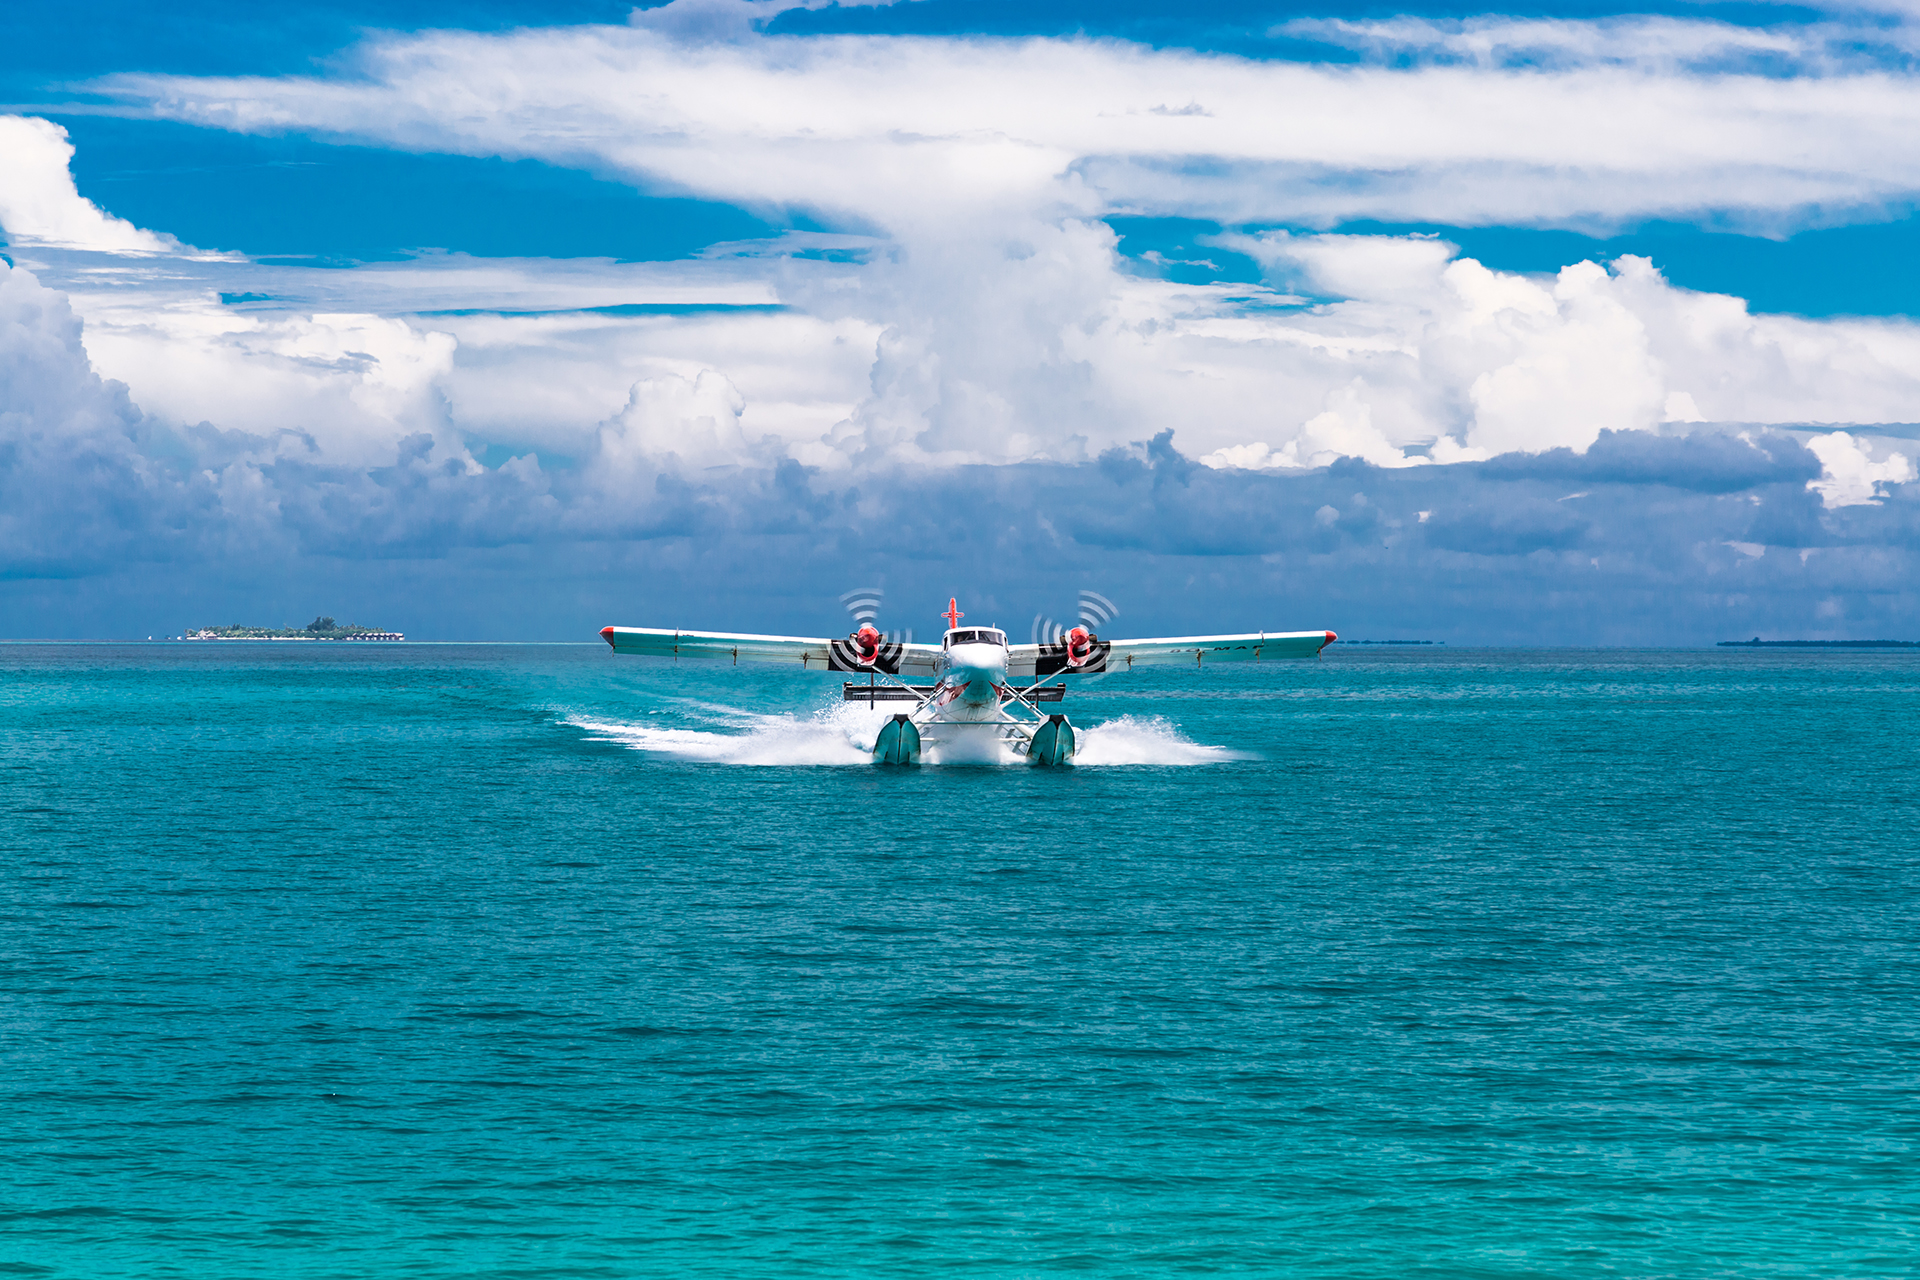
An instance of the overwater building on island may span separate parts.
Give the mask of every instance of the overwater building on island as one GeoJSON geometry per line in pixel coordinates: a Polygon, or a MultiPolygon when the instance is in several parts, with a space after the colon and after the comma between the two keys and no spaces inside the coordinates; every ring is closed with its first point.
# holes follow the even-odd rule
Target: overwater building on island
{"type": "Polygon", "coordinates": [[[333,627],[331,619],[324,619],[329,625],[324,628],[287,629],[243,627],[201,628],[183,633],[180,639],[206,641],[352,641],[405,642],[404,633],[355,627],[333,627]]]}

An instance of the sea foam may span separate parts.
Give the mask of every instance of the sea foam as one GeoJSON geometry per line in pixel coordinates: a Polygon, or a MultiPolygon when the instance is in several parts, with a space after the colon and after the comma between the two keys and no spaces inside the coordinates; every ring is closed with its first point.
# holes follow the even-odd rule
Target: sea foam
{"type": "Polygon", "coordinates": [[[757,715],[730,708],[704,708],[731,731],[673,728],[615,721],[589,716],[570,716],[563,722],[588,732],[589,740],[619,743],[634,749],[700,762],[766,766],[869,765],[872,747],[886,713],[845,704],[821,710],[805,720],[791,715],[757,715]]]}
{"type": "Polygon", "coordinates": [[[1253,758],[1246,753],[1193,741],[1166,718],[1124,715],[1097,725],[1077,729],[1077,747],[1074,763],[1080,766],[1146,765],[1159,766],[1186,766],[1210,764],[1253,758]]]}

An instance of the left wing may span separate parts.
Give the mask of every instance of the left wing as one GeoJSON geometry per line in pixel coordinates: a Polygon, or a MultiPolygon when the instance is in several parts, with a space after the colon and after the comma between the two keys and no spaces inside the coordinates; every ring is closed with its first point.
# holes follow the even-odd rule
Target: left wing
{"type": "Polygon", "coordinates": [[[1188,665],[1202,667],[1225,661],[1256,661],[1311,658],[1338,637],[1331,631],[1297,632],[1143,639],[1110,641],[1095,639],[1085,662],[1076,667],[1070,664],[1065,643],[1009,646],[1009,679],[1128,670],[1143,665],[1188,665]]]}
{"type": "Polygon", "coordinates": [[[925,676],[935,675],[938,646],[883,644],[873,664],[862,664],[850,640],[639,628],[605,627],[600,634],[616,654],[721,660],[791,664],[803,669],[860,673],[877,671],[883,674],[925,676]]]}

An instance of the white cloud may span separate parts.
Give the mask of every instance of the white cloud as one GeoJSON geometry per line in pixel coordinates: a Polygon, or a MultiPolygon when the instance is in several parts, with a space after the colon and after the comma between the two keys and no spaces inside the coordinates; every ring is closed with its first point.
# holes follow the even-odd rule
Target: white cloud
{"type": "Polygon", "coordinates": [[[1562,270],[1551,291],[1518,307],[1493,304],[1487,296],[1503,289],[1497,275],[1467,259],[1449,268],[1448,279],[1468,304],[1470,316],[1452,338],[1499,351],[1504,361],[1476,375],[1467,393],[1475,411],[1466,444],[1492,453],[1562,446],[1584,451],[1604,429],[1643,430],[1655,424],[1664,389],[1649,351],[1644,324],[1612,295],[1612,280],[1604,269],[1587,261],[1562,270]]]}
{"type": "Polygon", "coordinates": [[[441,384],[451,371],[457,343],[452,336],[396,318],[348,313],[257,315],[236,312],[208,298],[200,306],[159,308],[132,318],[121,308],[90,319],[85,345],[96,365],[135,389],[141,406],[175,423],[201,422],[262,436],[297,435],[332,464],[370,465],[391,459],[396,439],[423,431],[440,436],[458,452],[441,384]]]}
{"type": "Polygon", "coordinates": [[[1869,452],[1847,432],[1840,431],[1811,437],[1806,446],[1821,460],[1822,476],[1807,483],[1808,490],[1818,492],[1827,508],[1879,504],[1885,484],[1910,482],[1917,478],[1914,462],[1900,452],[1891,452],[1881,461],[1874,461],[1869,452]]]}
{"type": "MultiPolygon", "coordinates": [[[[1361,51],[1377,59],[1459,62],[1481,67],[1542,67],[1617,64],[1666,71],[1703,67],[1713,69],[1764,59],[1776,67],[1781,62],[1826,61],[1833,27],[1762,28],[1671,17],[1634,15],[1586,21],[1486,16],[1439,21],[1405,16],[1376,21],[1306,18],[1286,22],[1273,29],[1274,35],[1320,41],[1361,51]]],[[[1857,50],[1860,29],[1846,28],[1857,50]]]]}
{"type": "Polygon", "coordinates": [[[85,316],[93,361],[160,417],[264,434],[295,429],[329,462],[365,464],[425,431],[441,459],[472,465],[466,449],[491,440],[565,459],[659,458],[706,466],[783,454],[822,468],[1084,459],[1174,427],[1181,449],[1224,469],[1302,468],[1350,455],[1390,467],[1591,444],[1601,433],[1708,421],[1869,423],[1907,419],[1920,384],[1920,331],[1905,321],[1813,321],[1750,314],[1740,299],[1675,290],[1643,260],[1573,264],[1547,278],[1491,271],[1435,238],[1271,233],[1219,238],[1264,265],[1271,288],[1188,286],[1131,276],[1100,213],[1129,209],[1300,222],[1350,216],[1581,221],[1720,207],[1748,220],[1793,219],[1810,200],[1844,208],[1920,189],[1920,156],[1903,142],[1920,109],[1915,78],[1863,63],[1794,78],[1692,70],[1701,61],[1815,48],[1816,37],[1660,19],[1605,23],[1348,24],[1321,34],[1421,55],[1411,67],[1282,64],[1101,41],[769,37],[758,31],[776,4],[683,1],[619,27],[374,36],[328,77],[118,77],[104,87],[163,116],[246,130],[301,129],[406,148],[548,159],[725,200],[827,209],[870,231],[863,262],[800,263],[763,244],[679,264],[486,262],[447,256],[333,272],[170,259],[164,272],[40,251],[85,316]],[[590,315],[576,309],[666,300],[784,305],[780,311],[653,317],[590,315]],[[276,299],[244,310],[220,305],[221,290],[276,299]],[[551,315],[427,314],[475,309],[569,311],[551,315]],[[1328,301],[1288,306],[1296,288],[1328,301]]]}
{"type": "Polygon", "coordinates": [[[1366,382],[1358,378],[1328,395],[1324,411],[1309,418],[1277,449],[1263,442],[1224,447],[1198,459],[1204,464],[1217,469],[1233,468],[1255,470],[1326,466],[1343,457],[1355,457],[1385,468],[1425,464],[1429,458],[1408,455],[1373,425],[1366,382]]]}
{"type": "Polygon", "coordinates": [[[1457,253],[1455,247],[1433,236],[1339,235],[1296,235],[1283,230],[1253,235],[1228,234],[1215,238],[1220,245],[1252,256],[1275,279],[1298,283],[1315,294],[1374,301],[1431,304],[1436,288],[1436,278],[1457,253]]]}
{"type": "MultiPolygon", "coordinates": [[[[674,37],[656,10],[646,26],[374,36],[330,77],[114,76],[97,87],[161,116],[242,131],[308,130],[410,149],[557,160],[732,201],[830,210],[908,236],[975,226],[983,216],[1102,212],[1113,207],[1294,222],[1369,217],[1450,222],[1612,220],[1721,208],[1764,220],[1900,200],[1920,190],[1920,156],[1906,143],[1920,125],[1920,87],[1911,76],[1874,67],[1795,77],[1617,63],[1599,25],[1549,24],[1568,57],[1561,67],[1306,65],[1081,39],[742,36],[713,42],[674,37]]],[[[1708,46],[1731,39],[1724,25],[1660,20],[1621,39],[1657,29],[1669,46],[1708,46]]]]}
{"type": "Polygon", "coordinates": [[[691,467],[737,464],[749,460],[752,451],[741,421],[747,402],[731,381],[715,370],[702,370],[692,379],[670,374],[634,383],[625,407],[601,427],[597,465],[609,473],[627,473],[646,463],[674,458],[691,467]]]}
{"type": "Polygon", "coordinates": [[[162,482],[163,467],[141,450],[152,445],[148,425],[120,385],[99,379],[80,344],[81,325],[60,294],[41,285],[29,271],[0,263],[0,574],[60,575],[96,570],[114,557],[153,558],[166,554],[169,530],[192,504],[192,496],[162,482]]]}
{"type": "Polygon", "coordinates": [[[841,456],[830,449],[817,456],[816,442],[844,420],[867,392],[879,328],[853,316],[832,321],[793,311],[622,316],[572,312],[530,316],[490,314],[436,317],[431,322],[458,340],[452,367],[438,382],[457,428],[475,438],[535,447],[544,454],[578,457],[597,448],[598,425],[620,410],[637,382],[667,378],[693,382],[709,370],[727,378],[748,402],[741,419],[751,441],[771,436],[805,462],[826,463],[841,456]]]}
{"type": "MultiPolygon", "coordinates": [[[[736,256],[682,264],[485,262],[444,255],[347,271],[30,250],[89,320],[85,341],[94,363],[164,419],[248,431],[332,464],[370,465],[390,457],[398,439],[428,432],[440,457],[471,465],[467,451],[491,440],[556,458],[592,458],[637,383],[724,378],[742,397],[739,463],[770,449],[832,471],[891,464],[1077,460],[1175,427],[1182,449],[1217,466],[1263,469],[1320,465],[1345,455],[1387,465],[1470,460],[1508,449],[1583,448],[1600,432],[1693,421],[1901,421],[1920,392],[1920,331],[1905,321],[1815,321],[1750,314],[1738,299],[1676,290],[1639,258],[1537,278],[1488,270],[1433,238],[1269,234],[1228,240],[1268,265],[1279,283],[1337,295],[1318,307],[1284,306],[1284,296],[1246,287],[1188,286],[1127,276],[1104,223],[1030,221],[1016,242],[938,241],[857,265],[736,256]],[[713,300],[785,307],[639,316],[575,310],[624,302],[713,300]],[[278,298],[235,308],[219,303],[220,290],[278,298]],[[500,306],[555,307],[549,314],[498,313],[500,306]]],[[[714,466],[724,436],[685,456],[714,466]]]]}
{"type": "MultiPolygon", "coordinates": [[[[1175,426],[1182,446],[1221,466],[1294,467],[1345,455],[1398,464],[1589,444],[1601,432],[1701,420],[1871,422],[1909,417],[1920,361],[1913,325],[1755,317],[1736,299],[1676,291],[1645,263],[1571,264],[1551,280],[1490,271],[1431,238],[1265,234],[1222,238],[1265,264],[1276,290],[1302,288],[1337,300],[1307,310],[1245,305],[1228,291],[1129,279],[1099,214],[1120,209],[1299,222],[1350,217],[1582,223],[1714,209],[1761,224],[1906,197],[1919,190],[1920,81],[1867,60],[1791,77],[1695,68],[1793,52],[1811,67],[1826,35],[1679,21],[1323,24],[1320,34],[1421,58],[1399,68],[1267,62],[1103,41],[769,36],[757,32],[770,7],[683,1],[619,27],[375,36],[329,77],[119,77],[101,86],[162,116],[241,130],[302,129],[405,148],[549,159],[660,187],[761,206],[810,206],[882,233],[868,263],[807,275],[762,262],[760,279],[799,315],[780,331],[781,359],[807,361],[826,339],[874,353],[865,378],[846,360],[803,401],[746,369],[745,322],[709,323],[665,361],[610,346],[542,347],[533,327],[489,320],[444,328],[489,331],[511,355],[518,385],[561,382],[567,428],[520,431],[574,453],[638,381],[725,376],[747,400],[740,420],[814,466],[1071,460],[1175,426]],[[542,370],[597,362],[620,375],[543,380],[542,370]]],[[[459,358],[439,383],[457,413],[497,433],[506,407],[526,404],[500,373],[459,358]]]]}
{"type": "Polygon", "coordinates": [[[829,321],[776,307],[780,278],[845,276],[839,264],[732,258],[679,264],[477,259],[443,254],[346,270],[263,265],[232,258],[115,255],[15,245],[14,254],[44,279],[58,283],[87,322],[84,342],[96,369],[131,386],[143,408],[166,419],[261,434],[298,433],[296,446],[337,464],[390,459],[397,439],[425,430],[437,437],[442,457],[463,456],[463,441],[499,441],[564,457],[582,457],[595,449],[597,425],[619,410],[635,381],[720,366],[754,402],[753,426],[790,444],[815,440],[845,417],[864,393],[878,329],[856,318],[829,321]],[[257,299],[227,306],[221,293],[257,299]],[[594,313],[593,308],[624,308],[640,314],[594,313]]]}
{"type": "Polygon", "coordinates": [[[1661,420],[1666,423],[1693,423],[1706,421],[1690,393],[1683,391],[1670,391],[1666,396],[1662,409],[1661,420]]]}
{"type": "MultiPolygon", "coordinates": [[[[645,581],[650,608],[728,623],[711,605],[719,592],[762,612],[733,624],[811,631],[850,571],[921,581],[928,561],[1026,601],[1068,595],[1076,582],[1125,579],[1134,618],[1214,618],[1221,627],[1331,624],[1373,608],[1381,626],[1417,625],[1459,639],[1701,642],[1730,617],[1725,635],[1799,627],[1818,596],[1822,633],[1905,628],[1913,617],[1910,495],[1821,510],[1802,487],[1813,470],[1805,449],[1779,433],[1670,439],[1634,432],[1606,435],[1586,457],[1510,455],[1488,468],[1292,469],[1266,474],[1194,467],[1159,439],[1088,466],[993,468],[892,465],[881,484],[858,476],[860,494],[790,465],[698,467],[699,459],[757,447],[751,401],[719,370],[642,379],[577,466],[548,469],[525,453],[489,470],[444,455],[426,430],[403,435],[376,466],[328,462],[295,438],[157,423],[91,370],[73,312],[24,269],[0,269],[0,591],[13,629],[74,634],[73,600],[111,594],[144,632],[207,619],[236,581],[271,581],[335,600],[343,590],[384,623],[434,616],[443,635],[463,602],[515,599],[540,635],[585,635],[632,606],[631,581],[645,581]],[[1754,555],[1752,549],[1823,547],[1818,583],[1807,582],[1804,556],[1754,555]],[[1048,548],[1013,588],[999,569],[1048,548]],[[1731,587],[1747,602],[1736,616],[1718,606],[1731,587]],[[1370,606],[1352,596],[1353,581],[1373,583],[1370,606]],[[1579,478],[1581,502],[1554,502],[1579,478]]],[[[291,327],[271,339],[330,365],[347,345],[422,350],[408,335],[321,312],[326,335],[291,327]]],[[[1353,431],[1371,419],[1372,383],[1352,379],[1315,414],[1322,430],[1353,431]]],[[[1870,487],[1889,488],[1911,470],[1855,440],[1870,487]]]]}
{"type": "Polygon", "coordinates": [[[64,128],[41,118],[0,114],[0,224],[10,236],[26,242],[125,253],[160,253],[180,250],[177,242],[107,214],[79,194],[68,167],[74,151],[64,128]]]}
{"type": "MultiPolygon", "coordinates": [[[[1830,320],[1751,314],[1739,299],[1674,288],[1645,259],[1624,256],[1608,270],[1592,263],[1573,264],[1550,278],[1492,271],[1434,241],[1345,236],[1241,238],[1239,245],[1283,273],[1305,271],[1306,285],[1353,290],[1355,295],[1241,333],[1243,342],[1306,346],[1319,339],[1315,406],[1361,364],[1370,419],[1396,451],[1428,442],[1436,462],[1463,461],[1511,450],[1584,449],[1604,430],[1641,430],[1699,422],[1902,422],[1920,392],[1920,328],[1906,321],[1830,320]]],[[[1214,465],[1279,466],[1289,438],[1305,446],[1307,412],[1277,431],[1266,423],[1208,453],[1214,465]],[[1257,443],[1269,452],[1236,452],[1257,443]]],[[[1262,388],[1267,404],[1300,404],[1299,392],[1281,398],[1262,388]]],[[[1379,462],[1382,456],[1353,446],[1348,452],[1379,462]]]]}

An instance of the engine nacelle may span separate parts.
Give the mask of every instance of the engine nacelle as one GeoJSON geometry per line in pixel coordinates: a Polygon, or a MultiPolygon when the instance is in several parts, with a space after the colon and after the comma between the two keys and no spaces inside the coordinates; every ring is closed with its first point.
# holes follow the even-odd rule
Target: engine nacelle
{"type": "Polygon", "coordinates": [[[863,624],[852,638],[856,660],[863,667],[873,667],[878,659],[883,637],[871,624],[863,624]]]}
{"type": "Polygon", "coordinates": [[[1086,628],[1077,626],[1064,635],[1063,640],[1066,650],[1067,661],[1070,667],[1077,668],[1084,666],[1092,655],[1095,638],[1086,628]]]}

